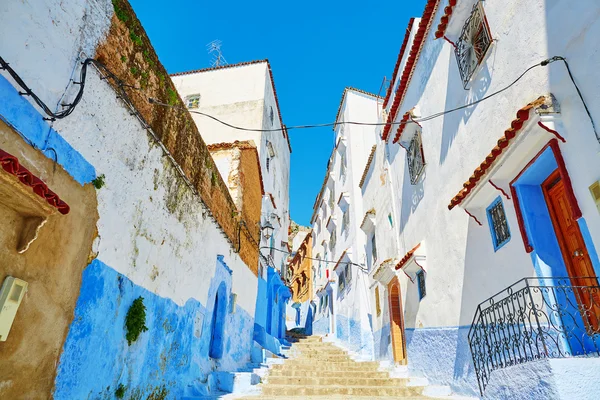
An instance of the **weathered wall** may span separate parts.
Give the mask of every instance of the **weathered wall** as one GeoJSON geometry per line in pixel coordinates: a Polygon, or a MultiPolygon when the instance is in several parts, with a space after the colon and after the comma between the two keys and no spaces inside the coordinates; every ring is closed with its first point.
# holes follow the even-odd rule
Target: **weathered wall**
{"type": "Polygon", "coordinates": [[[292,301],[302,303],[312,299],[313,295],[312,272],[312,235],[308,233],[299,247],[294,257],[288,266],[293,272],[289,281],[292,294],[292,301]]]}
{"type": "Polygon", "coordinates": [[[0,120],[0,148],[19,159],[19,163],[42,180],[70,206],[70,213],[63,215],[47,205],[53,213],[47,217],[47,221],[40,229],[36,239],[24,253],[19,254],[15,246],[21,219],[30,216],[29,212],[23,215],[16,212],[14,206],[9,206],[10,200],[18,198],[16,191],[23,191],[25,195],[37,197],[29,186],[25,186],[15,177],[0,168],[0,173],[16,184],[9,188],[1,181],[0,218],[3,222],[0,231],[0,283],[9,275],[29,282],[28,291],[22,302],[7,340],[0,343],[0,397],[8,399],[46,399],[53,386],[56,362],[69,327],[80,290],[82,272],[89,261],[92,250],[92,242],[96,236],[97,207],[95,190],[91,184],[81,186],[61,167],[30,146],[12,129],[0,120]]]}
{"type": "MultiPolygon", "coordinates": [[[[28,141],[41,148],[46,156],[54,158],[81,185],[98,176],[104,177],[104,185],[98,190],[98,236],[89,259],[90,249],[84,244],[68,243],[85,255],[82,266],[74,262],[68,268],[82,268],[93,259],[85,271],[76,308],[74,303],[80,277],[60,274],[74,286],[70,305],[64,305],[65,324],[46,373],[49,380],[44,388],[32,386],[32,398],[48,398],[52,385],[52,378],[69,320],[75,314],[58,365],[54,396],[58,399],[85,398],[89,396],[111,396],[119,384],[125,385],[129,395],[146,397],[153,394],[172,398],[202,394],[216,387],[211,372],[237,370],[250,361],[256,294],[256,276],[235,251],[238,221],[235,204],[189,114],[149,104],[147,97],[152,96],[172,105],[182,105],[137,19],[126,2],[83,2],[72,0],[60,4],[44,3],[30,9],[28,4],[9,4],[8,13],[2,13],[2,35],[20,37],[24,25],[33,50],[27,51],[26,41],[1,42],[0,52],[29,85],[49,104],[56,104],[66,86],[65,100],[72,99],[78,85],[68,85],[71,74],[79,75],[81,50],[102,60],[111,71],[139,89],[126,89],[137,114],[122,101],[123,94],[112,79],[106,80],[92,65],[88,68],[85,89],[81,102],[70,116],[49,125],[35,108],[16,92],[11,81],[1,78],[0,114],[28,141]],[[217,360],[207,357],[215,297],[219,287],[224,287],[224,300],[228,310],[223,324],[226,337],[223,357],[217,360]],[[144,333],[129,347],[124,336],[124,318],[133,300],[140,295],[145,298],[148,331],[144,333]],[[150,128],[140,123],[139,116],[148,122],[150,128]],[[29,14],[35,22],[22,21],[29,14]],[[236,307],[231,302],[237,293],[236,307]]],[[[26,354],[32,365],[40,362],[35,347],[26,354]]],[[[69,219],[81,214],[73,209],[77,202],[65,196],[72,209],[69,219]]],[[[95,207],[81,211],[85,218],[95,218],[95,207]]],[[[79,232],[86,224],[71,228],[69,232],[79,232]]],[[[32,382],[29,375],[18,375],[23,381],[32,382]]],[[[92,189],[78,187],[83,194],[92,189]]],[[[70,237],[66,233],[53,239],[70,237]]],[[[250,174],[249,181],[258,179],[250,174]]]]}

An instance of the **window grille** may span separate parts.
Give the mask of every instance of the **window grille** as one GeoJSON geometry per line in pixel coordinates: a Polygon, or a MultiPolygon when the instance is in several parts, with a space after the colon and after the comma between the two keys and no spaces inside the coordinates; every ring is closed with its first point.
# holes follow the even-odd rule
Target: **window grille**
{"type": "Polygon", "coordinates": [[[270,106],[269,117],[269,119],[270,121],[272,127],[274,123],[274,113],[273,108],[274,107],[270,106]]]}
{"type": "Polygon", "coordinates": [[[192,109],[199,108],[200,95],[191,95],[193,96],[188,96],[186,100],[187,107],[188,109],[192,109]]]}
{"type": "Polygon", "coordinates": [[[332,232],[331,231],[330,242],[330,249],[332,253],[334,253],[334,249],[336,244],[336,231],[335,226],[332,232]]]}
{"type": "Polygon", "coordinates": [[[419,295],[419,299],[423,299],[425,297],[426,293],[425,279],[425,275],[423,271],[421,269],[417,274],[417,278],[419,295]]]}
{"type": "Polygon", "coordinates": [[[351,267],[352,266],[347,264],[344,271],[345,276],[346,284],[349,284],[350,283],[352,279],[352,274],[351,267]]]}
{"type": "Polygon", "coordinates": [[[474,6],[471,14],[465,23],[459,39],[456,43],[456,47],[455,52],[460,73],[464,88],[467,89],[469,83],[478,66],[480,65],[492,43],[491,33],[484,11],[482,3],[479,0],[474,6]]]}
{"type": "Polygon", "coordinates": [[[340,293],[345,289],[346,283],[345,281],[345,277],[344,273],[342,273],[339,275],[339,279],[338,290],[340,293]]]}
{"type": "Polygon", "coordinates": [[[376,316],[380,316],[381,312],[380,299],[379,291],[379,287],[376,287],[375,290],[375,300],[376,312],[376,316]]]}
{"type": "Polygon", "coordinates": [[[490,228],[495,251],[497,250],[509,241],[511,236],[505,212],[501,198],[499,196],[487,209],[488,220],[490,228]]]}
{"type": "Polygon", "coordinates": [[[269,171],[270,167],[270,157],[267,156],[266,161],[266,166],[267,172],[269,171]]]}
{"type": "Polygon", "coordinates": [[[349,209],[347,209],[343,212],[342,223],[342,231],[347,237],[349,230],[349,209]]]}
{"type": "Polygon", "coordinates": [[[376,236],[374,232],[371,239],[372,251],[373,264],[377,259],[377,251],[376,240],[376,236]]]}
{"type": "Polygon", "coordinates": [[[411,140],[408,151],[408,163],[410,176],[412,185],[416,184],[424,169],[425,163],[422,146],[421,134],[420,130],[416,132],[411,140]]]}

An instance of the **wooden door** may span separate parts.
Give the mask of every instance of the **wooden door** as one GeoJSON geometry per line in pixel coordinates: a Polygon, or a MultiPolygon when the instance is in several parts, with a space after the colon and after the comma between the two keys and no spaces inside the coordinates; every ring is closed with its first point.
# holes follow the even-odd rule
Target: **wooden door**
{"type": "Polygon", "coordinates": [[[598,285],[596,275],[577,221],[573,219],[572,209],[566,194],[565,183],[557,169],[542,185],[554,228],[572,285],[577,287],[574,292],[577,298],[582,316],[588,330],[594,333],[599,332],[600,312],[600,294],[597,289],[598,285]]]}
{"type": "Polygon", "coordinates": [[[388,285],[390,317],[390,327],[392,339],[392,346],[394,358],[395,361],[402,364],[406,364],[406,346],[404,336],[404,331],[403,316],[400,292],[400,287],[397,278],[396,278],[388,285]]]}

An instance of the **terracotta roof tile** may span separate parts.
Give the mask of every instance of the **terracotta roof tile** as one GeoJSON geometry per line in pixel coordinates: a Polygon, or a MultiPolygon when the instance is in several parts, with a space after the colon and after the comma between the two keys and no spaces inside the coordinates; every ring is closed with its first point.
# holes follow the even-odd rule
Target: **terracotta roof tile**
{"type": "Polygon", "coordinates": [[[392,76],[390,83],[387,90],[383,105],[384,109],[386,107],[391,95],[396,77],[407,46],[410,35],[415,19],[416,18],[411,18],[409,22],[401,48],[398,57],[392,76]]]}
{"type": "Polygon", "coordinates": [[[422,17],[419,23],[419,26],[412,43],[410,52],[399,83],[387,120],[382,135],[382,140],[387,140],[393,123],[396,117],[407,90],[418,60],[421,51],[430,28],[435,13],[439,4],[440,0],[428,0],[422,17]]]}
{"type": "Polygon", "coordinates": [[[416,250],[420,247],[420,243],[417,245],[404,255],[404,256],[398,263],[395,268],[397,270],[401,269],[410,259],[414,254],[416,250]]]}
{"type": "Polygon", "coordinates": [[[58,195],[48,188],[48,186],[39,178],[34,175],[28,170],[19,164],[18,158],[0,149],[0,166],[7,172],[17,177],[21,183],[32,188],[34,193],[45,200],[48,203],[57,209],[61,214],[65,215],[69,213],[70,207],[64,201],[60,199],[58,195]]]}
{"type": "Polygon", "coordinates": [[[458,0],[449,0],[449,5],[444,8],[444,14],[441,18],[435,33],[436,40],[445,36],[446,29],[448,24],[454,8],[456,5],[458,0]]]}
{"type": "Polygon", "coordinates": [[[511,127],[507,129],[497,142],[497,144],[475,170],[472,176],[463,184],[463,188],[458,192],[450,202],[447,209],[451,210],[458,205],[470,194],[473,189],[497,159],[510,144],[510,140],[514,139],[525,123],[529,118],[531,109],[542,105],[546,100],[546,96],[542,96],[519,110],[516,114],[516,118],[511,123],[511,127]]]}
{"type": "Polygon", "coordinates": [[[361,189],[365,181],[372,162],[373,161],[377,145],[373,145],[367,162],[360,181],[359,186],[361,189]]]}

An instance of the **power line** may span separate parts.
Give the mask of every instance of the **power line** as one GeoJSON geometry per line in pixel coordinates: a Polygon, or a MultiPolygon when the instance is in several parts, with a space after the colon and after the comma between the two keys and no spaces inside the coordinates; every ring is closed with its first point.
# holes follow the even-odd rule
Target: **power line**
{"type": "MultiPolygon", "coordinates": [[[[347,261],[349,262],[339,262],[339,264],[354,265],[358,267],[364,271],[368,272],[368,269],[362,264],[351,262],[347,261]]],[[[338,263],[337,261],[329,260],[327,260],[316,258],[304,256],[303,258],[317,261],[321,261],[325,263],[338,263]]],[[[274,247],[264,246],[259,248],[261,249],[270,249],[281,252],[287,254],[292,255],[293,253],[288,251],[282,250],[274,247]]]]}

